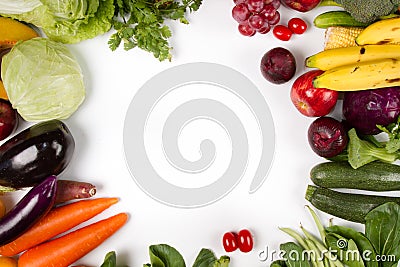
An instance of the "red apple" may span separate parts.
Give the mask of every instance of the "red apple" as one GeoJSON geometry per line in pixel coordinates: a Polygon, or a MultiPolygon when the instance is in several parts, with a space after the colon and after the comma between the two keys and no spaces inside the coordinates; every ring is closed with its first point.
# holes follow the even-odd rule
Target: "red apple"
{"type": "Polygon", "coordinates": [[[17,111],[14,109],[9,101],[2,99],[0,99],[0,140],[3,140],[9,136],[13,133],[17,126],[18,119],[17,115],[17,111]]]}
{"type": "Polygon", "coordinates": [[[286,6],[292,9],[302,12],[306,12],[311,10],[317,6],[318,6],[321,1],[322,0],[281,0],[282,3],[286,6]]]}
{"type": "Polygon", "coordinates": [[[312,70],[303,74],[296,79],[293,84],[291,89],[290,96],[292,102],[299,111],[304,115],[310,117],[319,117],[324,116],[328,114],[332,111],[336,104],[338,97],[339,92],[323,88],[315,88],[313,85],[313,79],[324,72],[320,70],[312,70]]]}

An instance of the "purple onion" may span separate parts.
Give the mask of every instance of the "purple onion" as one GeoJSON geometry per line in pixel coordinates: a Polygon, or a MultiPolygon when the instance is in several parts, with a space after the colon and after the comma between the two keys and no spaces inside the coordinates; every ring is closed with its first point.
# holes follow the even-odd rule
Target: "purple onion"
{"type": "Polygon", "coordinates": [[[335,119],[330,117],[320,117],[313,121],[309,127],[308,132],[308,141],[313,151],[318,155],[322,157],[329,158],[334,157],[338,155],[347,147],[348,141],[348,137],[347,132],[345,128],[342,123],[335,119]]]}

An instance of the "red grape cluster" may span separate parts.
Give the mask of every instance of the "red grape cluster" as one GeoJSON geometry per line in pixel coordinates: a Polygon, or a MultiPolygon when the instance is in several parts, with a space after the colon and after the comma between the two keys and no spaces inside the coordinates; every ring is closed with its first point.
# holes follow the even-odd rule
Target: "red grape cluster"
{"type": "Polygon", "coordinates": [[[239,32],[245,36],[253,36],[257,32],[261,34],[265,34],[269,32],[273,26],[277,24],[280,20],[280,13],[277,11],[280,6],[280,0],[234,0],[235,4],[232,10],[232,17],[239,23],[238,28],[239,32]]]}

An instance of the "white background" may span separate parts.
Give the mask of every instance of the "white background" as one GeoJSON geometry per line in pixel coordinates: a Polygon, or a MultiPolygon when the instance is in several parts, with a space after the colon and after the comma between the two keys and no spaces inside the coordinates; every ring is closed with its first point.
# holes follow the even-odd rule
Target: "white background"
{"type": "MultiPolygon", "coordinates": [[[[205,0],[198,12],[188,15],[190,25],[170,23],[174,36],[169,40],[174,49],[172,62],[160,62],[149,54],[137,49],[127,52],[122,49],[112,52],[107,45],[109,34],[70,47],[82,66],[87,88],[86,100],[76,113],[65,121],[76,139],[76,150],[72,161],[60,178],[93,182],[98,188],[97,196],[120,197],[120,202],[89,222],[120,212],[128,212],[130,217],[126,225],[102,245],[78,262],[90,266],[99,266],[107,252],[113,250],[117,252],[118,264],[138,267],[148,262],[148,247],[152,244],[166,243],[175,247],[185,258],[189,267],[202,247],[212,249],[218,257],[224,254],[221,238],[224,232],[248,228],[254,233],[255,247],[251,253],[244,254],[239,251],[230,254],[232,267],[254,267],[269,266],[271,259],[261,262],[257,255],[267,247],[271,250],[279,250],[279,243],[293,240],[277,228],[289,226],[298,230],[300,223],[313,232],[317,233],[310,216],[304,207],[307,203],[304,198],[310,168],[323,160],[312,153],[307,142],[306,130],[313,119],[305,117],[296,110],[291,102],[289,95],[291,85],[294,80],[282,85],[273,85],[263,78],[259,69],[260,60],[264,53],[277,46],[285,47],[295,55],[297,62],[296,77],[305,72],[304,61],[305,57],[322,50],[324,31],[312,26],[313,17],[329,8],[317,8],[307,13],[300,13],[281,7],[281,23],[287,23],[288,19],[294,16],[300,17],[307,21],[310,30],[299,36],[294,35],[289,42],[282,42],[273,37],[271,33],[248,38],[240,35],[237,30],[237,24],[231,16],[232,0],[205,0]],[[254,169],[249,168],[241,182],[229,195],[217,202],[205,207],[192,209],[179,209],[161,204],[142,192],[131,177],[125,163],[122,138],[125,113],[135,93],[146,81],[159,72],[180,64],[200,61],[223,64],[239,71],[250,79],[259,88],[270,108],[274,120],[276,136],[276,148],[274,161],[267,180],[255,194],[248,193],[254,169]]],[[[325,223],[331,217],[318,212],[325,223]]],[[[249,155],[250,161],[259,159],[253,155],[249,155]]]]}

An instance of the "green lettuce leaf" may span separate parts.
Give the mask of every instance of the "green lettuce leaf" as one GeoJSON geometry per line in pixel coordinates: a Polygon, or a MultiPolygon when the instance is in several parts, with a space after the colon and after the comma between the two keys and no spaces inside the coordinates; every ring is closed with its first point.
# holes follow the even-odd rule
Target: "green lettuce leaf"
{"type": "Polygon", "coordinates": [[[49,26],[43,28],[43,30],[48,37],[53,40],[60,42],[69,44],[81,42],[81,41],[93,38],[97,36],[105,33],[110,30],[111,26],[111,21],[113,17],[114,13],[114,7],[113,0],[100,0],[98,9],[93,15],[88,17],[87,21],[83,21],[79,23],[74,25],[70,25],[69,23],[62,23],[54,24],[53,27],[49,26]]]}

